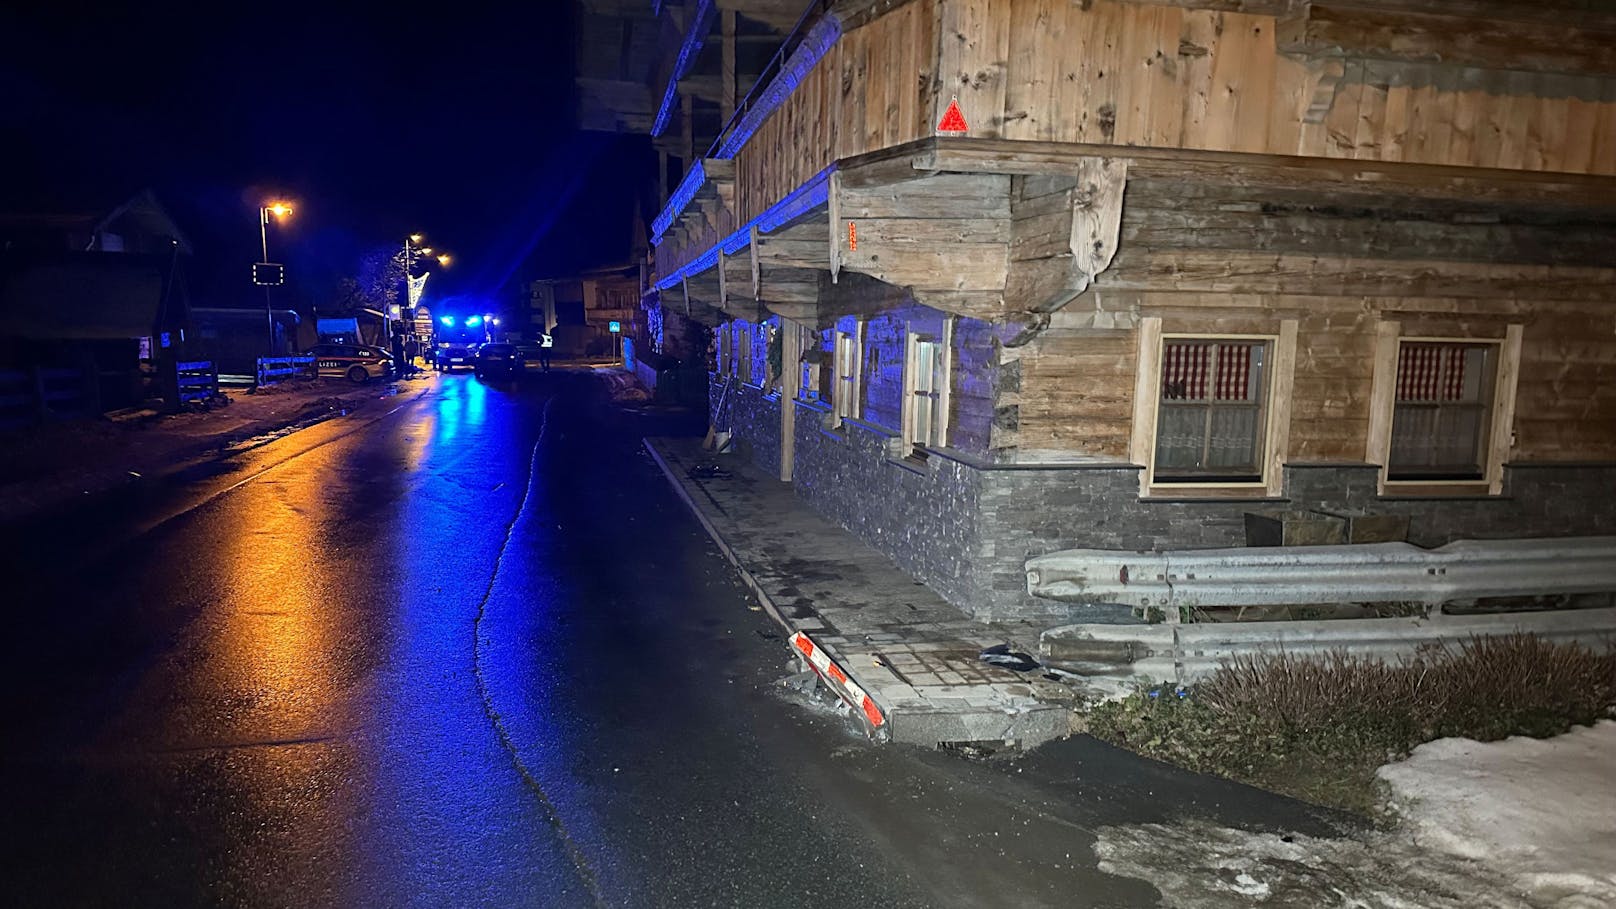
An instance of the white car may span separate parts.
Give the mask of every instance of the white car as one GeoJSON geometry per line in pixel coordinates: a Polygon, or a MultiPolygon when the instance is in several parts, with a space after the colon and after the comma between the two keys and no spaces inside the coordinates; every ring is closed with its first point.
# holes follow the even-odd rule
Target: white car
{"type": "Polygon", "coordinates": [[[395,366],[391,354],[379,347],[344,344],[319,344],[311,348],[306,354],[315,357],[318,374],[323,377],[344,377],[357,384],[378,378],[389,378],[395,374],[395,366]]]}

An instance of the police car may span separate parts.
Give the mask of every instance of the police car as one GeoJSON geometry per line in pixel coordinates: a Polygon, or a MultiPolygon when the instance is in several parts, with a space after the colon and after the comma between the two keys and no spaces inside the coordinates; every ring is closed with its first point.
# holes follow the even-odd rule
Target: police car
{"type": "Polygon", "coordinates": [[[315,358],[318,374],[323,377],[345,377],[355,383],[362,383],[374,378],[387,378],[393,375],[395,367],[391,355],[381,348],[361,345],[337,344],[320,344],[311,348],[307,354],[315,358]]]}

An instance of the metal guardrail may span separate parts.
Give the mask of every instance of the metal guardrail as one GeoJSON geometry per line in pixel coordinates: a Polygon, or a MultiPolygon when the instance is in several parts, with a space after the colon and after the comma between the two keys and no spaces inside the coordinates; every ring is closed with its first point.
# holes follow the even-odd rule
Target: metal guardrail
{"type": "Polygon", "coordinates": [[[181,406],[193,403],[212,403],[220,397],[217,367],[213,361],[187,361],[176,363],[178,401],[181,406]]]}
{"type": "Polygon", "coordinates": [[[89,415],[98,410],[96,376],[80,369],[35,367],[28,370],[0,371],[0,428],[17,428],[43,422],[89,415]]]}
{"type": "Polygon", "coordinates": [[[261,387],[296,378],[314,379],[317,375],[316,359],[311,356],[292,356],[290,357],[258,358],[256,362],[256,384],[261,387]]]}
{"type": "Polygon", "coordinates": [[[1136,625],[1076,624],[1049,629],[1040,636],[1040,652],[1047,661],[1073,669],[1098,686],[1120,691],[1126,683],[1168,681],[1188,684],[1211,676],[1222,664],[1239,656],[1274,650],[1310,656],[1338,650],[1389,661],[1412,656],[1425,647],[1456,644],[1475,637],[1528,633],[1556,642],[1577,643],[1597,649],[1609,648],[1616,639],[1616,607],[1455,616],[1435,612],[1430,617],[1333,620],[1136,625]]]}
{"type": "Polygon", "coordinates": [[[1161,609],[1354,603],[1417,603],[1431,605],[1486,597],[1523,597],[1616,591],[1616,536],[1457,541],[1431,551],[1404,543],[1135,552],[1104,550],[1069,550],[1032,558],[1025,563],[1028,592],[1034,596],[1074,603],[1114,604],[1161,609]]]}

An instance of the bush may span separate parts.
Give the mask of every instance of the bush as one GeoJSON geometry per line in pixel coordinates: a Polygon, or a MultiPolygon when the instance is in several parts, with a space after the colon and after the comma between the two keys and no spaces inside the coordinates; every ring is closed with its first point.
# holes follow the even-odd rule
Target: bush
{"type": "Polygon", "coordinates": [[[1551,643],[1529,634],[1475,639],[1454,648],[1433,648],[1395,664],[1337,651],[1313,658],[1277,651],[1234,659],[1191,691],[1162,686],[1094,707],[1088,716],[1090,733],[1137,751],[1199,771],[1216,773],[1336,806],[1363,810],[1371,807],[1374,769],[1432,739],[1458,736],[1487,742],[1515,735],[1548,737],[1604,717],[1616,702],[1616,651],[1595,652],[1577,645],[1551,643]]]}

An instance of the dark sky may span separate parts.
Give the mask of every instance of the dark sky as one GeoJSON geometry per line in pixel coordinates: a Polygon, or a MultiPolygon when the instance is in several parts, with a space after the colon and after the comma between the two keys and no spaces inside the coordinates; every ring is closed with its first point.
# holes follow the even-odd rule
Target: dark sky
{"type": "Polygon", "coordinates": [[[7,100],[0,119],[8,159],[2,204],[9,208],[86,208],[150,185],[189,233],[197,252],[192,268],[193,290],[210,305],[250,304],[256,291],[241,277],[258,254],[257,205],[281,194],[297,204],[295,216],[270,235],[271,259],[287,260],[292,278],[287,294],[302,303],[317,299],[369,249],[398,244],[415,230],[456,255],[455,266],[433,278],[436,293],[492,294],[517,280],[609,263],[626,257],[633,188],[650,176],[654,160],[641,142],[574,130],[570,8],[566,0],[532,0],[489,7],[461,2],[369,8],[304,8],[280,3],[123,7],[52,1],[0,13],[0,82],[7,100]]]}

